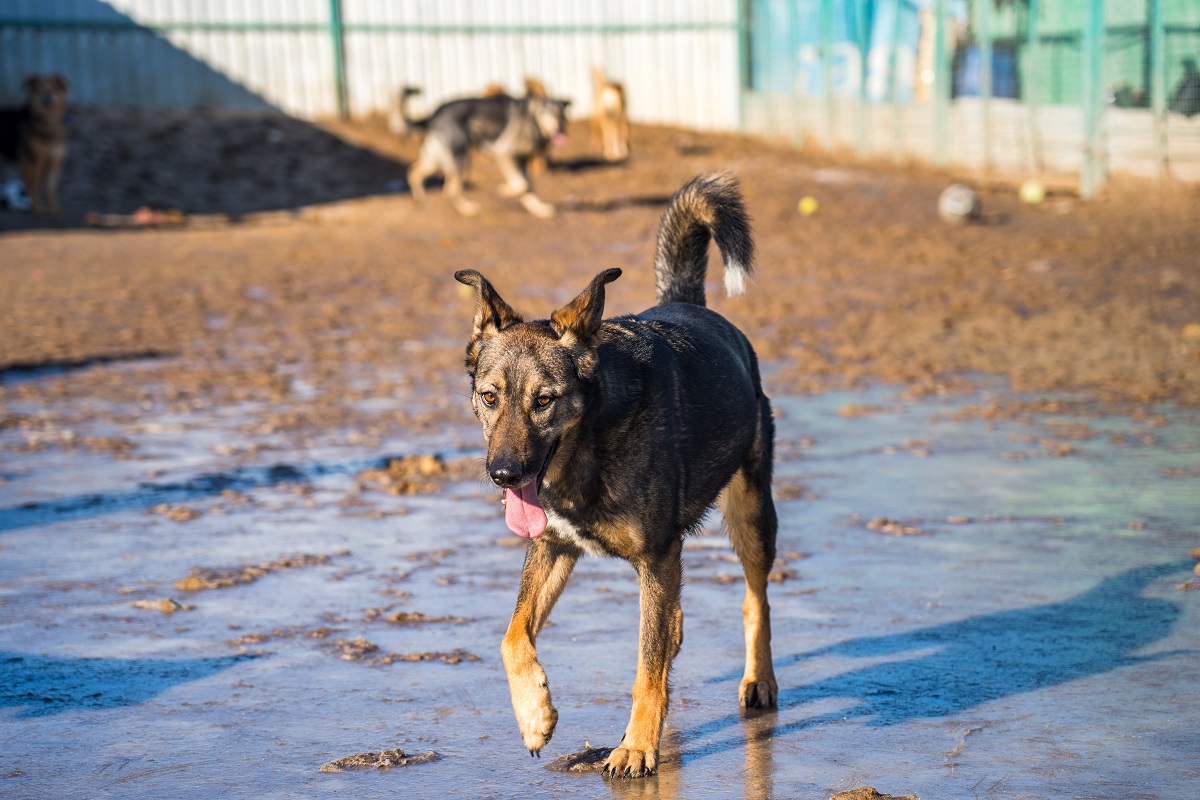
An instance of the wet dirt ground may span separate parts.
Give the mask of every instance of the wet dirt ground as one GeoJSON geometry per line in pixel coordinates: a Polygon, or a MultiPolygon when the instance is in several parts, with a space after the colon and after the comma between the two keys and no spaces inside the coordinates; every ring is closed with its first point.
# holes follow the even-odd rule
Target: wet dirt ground
{"type": "Polygon", "coordinates": [[[1197,718],[1200,596],[1191,551],[1200,545],[1200,281],[1195,191],[1124,185],[1094,204],[1061,194],[1025,207],[1008,187],[983,187],[984,224],[952,228],[937,221],[934,202],[949,175],[856,165],[739,138],[640,128],[628,165],[598,165],[581,135],[538,181],[561,214],[547,224],[490,192],[498,178],[482,163],[475,170],[481,218],[460,220],[437,194],[420,210],[397,183],[416,145],[368,124],[312,128],[290,120],[143,118],[113,112],[80,121],[111,149],[69,160],[63,218],[47,223],[0,211],[0,794],[15,797],[824,797],[859,786],[923,798],[1176,797],[1200,793],[1197,718]],[[609,265],[627,270],[608,292],[610,314],[640,310],[654,294],[649,264],[661,204],[687,177],[714,168],[739,174],[757,227],[760,275],[744,298],[710,300],[747,331],[764,361],[777,411],[781,559],[771,586],[779,713],[743,717],[735,706],[741,658],[739,570],[715,519],[686,549],[685,643],[676,665],[662,772],[650,781],[624,782],[551,768],[559,757],[614,744],[624,726],[636,652],[637,587],[626,564],[584,560],[538,644],[561,718],[542,760],[529,759],[516,732],[498,651],[520,573],[521,542],[506,532],[496,495],[478,478],[481,436],[470,420],[461,358],[471,307],[449,275],[462,266],[482,269],[518,309],[545,315],[609,265]],[[119,216],[93,228],[87,213],[128,215],[142,204],[183,211],[183,225],[130,231],[119,216]],[[339,760],[394,750],[385,767],[325,769],[339,760]],[[319,164],[286,166],[314,142],[329,150],[319,164]],[[136,179],[107,151],[149,163],[136,179]],[[804,195],[819,199],[816,215],[796,213],[804,195]],[[194,144],[247,137],[241,149],[194,144]]]}

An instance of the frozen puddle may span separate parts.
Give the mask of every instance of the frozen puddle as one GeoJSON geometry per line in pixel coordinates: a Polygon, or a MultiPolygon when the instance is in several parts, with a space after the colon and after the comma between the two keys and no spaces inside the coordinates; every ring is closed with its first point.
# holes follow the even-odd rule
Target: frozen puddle
{"type": "Polygon", "coordinates": [[[742,655],[739,570],[724,540],[707,531],[686,549],[685,642],[673,675],[673,704],[660,776],[641,783],[551,771],[550,760],[590,747],[613,747],[625,725],[636,655],[637,597],[632,572],[624,563],[584,559],[538,644],[561,720],[543,760],[530,759],[516,730],[497,649],[512,607],[522,554],[491,491],[458,475],[431,487],[419,480],[389,491],[355,476],[393,456],[437,452],[451,462],[478,455],[478,432],[456,430],[368,450],[343,446],[230,452],[212,444],[231,439],[202,418],[144,423],[134,434],[139,459],[60,449],[5,453],[0,501],[0,796],[19,798],[573,797],[818,798],[859,785],[925,798],[1176,798],[1200,796],[1200,742],[1195,705],[1200,695],[1200,591],[1184,590],[1200,540],[1200,422],[1190,413],[1165,410],[1148,419],[1091,416],[1075,407],[1030,421],[1007,413],[960,413],[1006,396],[916,402],[881,390],[778,401],[780,562],[771,588],[775,661],[781,689],[779,713],[742,716],[735,707],[742,655]],[[351,756],[399,749],[416,758],[410,766],[322,773],[321,766],[351,756]],[[175,585],[190,574],[224,587],[185,592],[175,585]],[[183,606],[171,614],[157,609],[164,599],[183,606]]]}

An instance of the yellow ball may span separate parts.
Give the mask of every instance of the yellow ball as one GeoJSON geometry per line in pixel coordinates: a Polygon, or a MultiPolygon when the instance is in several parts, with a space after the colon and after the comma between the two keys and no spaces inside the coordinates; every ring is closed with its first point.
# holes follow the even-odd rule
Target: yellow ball
{"type": "Polygon", "coordinates": [[[805,196],[800,199],[797,207],[800,214],[807,216],[814,214],[818,209],[819,205],[817,199],[811,196],[805,196]]]}
{"type": "Polygon", "coordinates": [[[1040,182],[1034,179],[1030,179],[1023,182],[1019,188],[1019,197],[1021,201],[1030,204],[1039,204],[1045,199],[1045,188],[1040,182]]]}

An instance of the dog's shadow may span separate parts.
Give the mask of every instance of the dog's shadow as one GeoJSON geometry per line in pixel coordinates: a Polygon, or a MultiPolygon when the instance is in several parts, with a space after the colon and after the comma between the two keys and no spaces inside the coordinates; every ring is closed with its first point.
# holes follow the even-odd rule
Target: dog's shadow
{"type": "MultiPolygon", "coordinates": [[[[1143,597],[1140,592],[1155,579],[1189,569],[1189,563],[1174,562],[1131,569],[1103,580],[1092,589],[1062,602],[989,614],[888,636],[858,638],[775,660],[776,670],[827,656],[879,659],[892,658],[804,685],[780,689],[779,708],[785,711],[821,701],[842,702],[837,710],[782,723],[775,714],[730,715],[680,732],[681,763],[776,737],[834,722],[859,719],[874,727],[892,726],[912,720],[947,717],[1001,698],[1035,691],[1131,666],[1181,654],[1173,652],[1138,655],[1140,650],[1167,637],[1182,614],[1178,603],[1143,597]],[[743,734],[711,743],[709,737],[741,724],[743,734]]],[[[737,683],[739,672],[714,677],[709,683],[737,683]]]]}

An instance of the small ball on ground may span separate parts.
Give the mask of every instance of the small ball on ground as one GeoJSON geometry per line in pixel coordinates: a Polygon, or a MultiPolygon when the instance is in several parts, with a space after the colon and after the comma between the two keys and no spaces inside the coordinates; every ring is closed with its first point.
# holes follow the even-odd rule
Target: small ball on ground
{"type": "Polygon", "coordinates": [[[809,196],[804,196],[799,200],[797,208],[800,214],[807,216],[814,214],[818,210],[819,204],[816,198],[809,196]]]}
{"type": "Polygon", "coordinates": [[[1035,205],[1041,203],[1045,198],[1045,189],[1042,183],[1035,179],[1028,179],[1021,184],[1019,188],[1019,197],[1022,202],[1035,205]]]}

